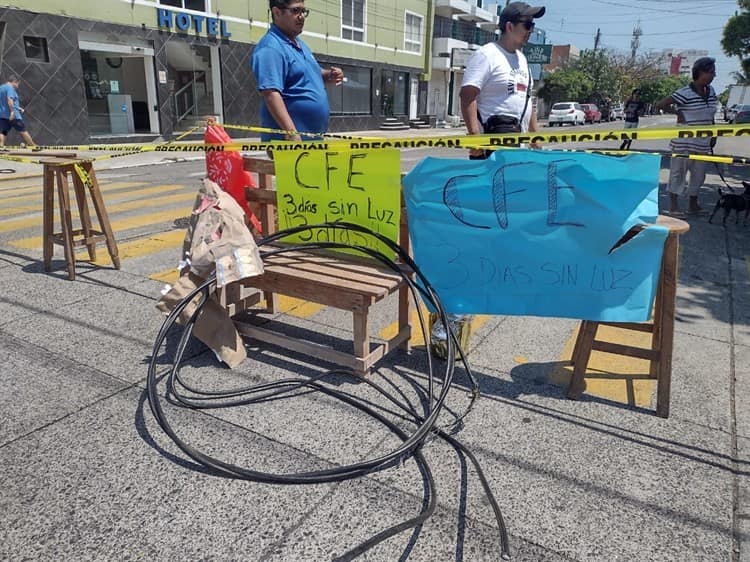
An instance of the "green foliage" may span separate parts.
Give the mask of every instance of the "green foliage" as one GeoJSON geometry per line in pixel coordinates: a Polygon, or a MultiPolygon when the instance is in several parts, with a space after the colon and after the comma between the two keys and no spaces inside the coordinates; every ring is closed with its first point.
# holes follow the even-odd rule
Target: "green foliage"
{"type": "Polygon", "coordinates": [[[750,0],[738,0],[738,4],[741,9],[740,13],[730,18],[724,28],[721,44],[723,51],[729,56],[734,56],[739,57],[741,72],[735,72],[734,76],[738,84],[750,84],[750,45],[750,0]]]}
{"type": "Polygon", "coordinates": [[[538,91],[538,96],[547,101],[550,105],[562,101],[577,101],[586,98],[593,87],[593,82],[587,74],[569,65],[557,69],[553,72],[545,75],[543,87],[538,91]]]}
{"type": "Polygon", "coordinates": [[[641,100],[652,104],[660,100],[669,96],[678,89],[686,85],[690,82],[690,77],[684,76],[663,75],[654,78],[647,82],[639,85],[641,92],[641,100]]]}
{"type": "Polygon", "coordinates": [[[586,94],[585,99],[580,99],[581,102],[589,101],[600,105],[606,100],[616,100],[620,98],[623,81],[623,74],[614,61],[613,55],[605,50],[584,50],[577,61],[574,61],[573,66],[590,78],[591,84],[591,90],[586,94]]]}
{"type": "Polygon", "coordinates": [[[582,52],[579,58],[545,75],[543,86],[537,95],[550,104],[563,101],[593,102],[605,107],[611,102],[624,101],[636,87],[641,89],[641,100],[647,103],[653,103],[670,95],[676,90],[689,82],[689,77],[665,75],[659,64],[659,60],[653,55],[643,55],[635,58],[619,55],[606,50],[587,50],[582,52]]]}

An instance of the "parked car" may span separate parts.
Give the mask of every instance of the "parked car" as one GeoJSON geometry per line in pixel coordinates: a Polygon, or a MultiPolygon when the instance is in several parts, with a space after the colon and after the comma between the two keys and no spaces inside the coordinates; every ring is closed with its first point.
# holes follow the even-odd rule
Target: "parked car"
{"type": "Polygon", "coordinates": [[[620,103],[613,104],[610,114],[609,120],[612,121],[619,119],[624,119],[624,105],[620,103]]]}
{"type": "Polygon", "coordinates": [[[732,123],[734,119],[734,115],[736,110],[739,105],[740,104],[732,104],[729,108],[725,110],[724,120],[728,122],[728,123],[732,123]]]}
{"type": "Polygon", "coordinates": [[[579,103],[575,102],[560,102],[553,105],[550,112],[548,120],[549,126],[553,126],[557,124],[562,126],[566,123],[569,123],[573,125],[581,125],[585,123],[585,114],[579,103]]]}
{"type": "Polygon", "coordinates": [[[750,105],[746,105],[736,105],[734,108],[733,118],[732,123],[736,124],[741,123],[750,123],[750,105]]]}
{"type": "Polygon", "coordinates": [[[586,122],[595,123],[601,123],[602,119],[602,114],[596,104],[581,104],[581,107],[584,112],[586,122]]]}

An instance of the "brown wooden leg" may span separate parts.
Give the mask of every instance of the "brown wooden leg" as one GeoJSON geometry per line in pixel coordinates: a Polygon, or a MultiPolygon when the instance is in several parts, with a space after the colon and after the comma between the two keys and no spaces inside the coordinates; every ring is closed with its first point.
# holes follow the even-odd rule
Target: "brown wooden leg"
{"type": "Polygon", "coordinates": [[[85,162],[81,164],[89,176],[90,182],[89,187],[91,196],[102,232],[104,233],[109,254],[115,269],[120,269],[120,261],[118,249],[108,216],[101,194],[98,182],[91,162],[85,162]]]}
{"type": "Polygon", "coordinates": [[[86,247],[87,247],[89,258],[92,262],[96,260],[96,244],[92,239],[92,224],[86,196],[86,192],[83,181],[78,174],[77,170],[73,167],[72,177],[81,226],[86,247]]]}
{"type": "Polygon", "coordinates": [[[658,330],[660,334],[659,351],[659,377],[657,381],[657,397],[656,412],[658,416],[665,418],[669,417],[670,404],[671,376],[674,330],[674,321],[676,305],[676,291],[678,272],[678,261],[679,239],[677,234],[670,234],[665,243],[660,284],[662,288],[660,314],[655,320],[658,325],[658,330]]]}
{"type": "Polygon", "coordinates": [[[60,210],[61,227],[64,251],[68,272],[68,276],[70,280],[75,280],[75,257],[73,249],[73,231],[71,211],[70,207],[69,188],[67,177],[67,172],[63,167],[59,167],[55,170],[58,189],[58,195],[60,210]]]}
{"type": "Polygon", "coordinates": [[[598,323],[593,321],[582,321],[573,354],[574,363],[573,368],[573,374],[568,388],[567,395],[569,399],[577,400],[585,389],[585,375],[592,349],[593,344],[598,327],[598,323]]]}
{"type": "MultiPolygon", "coordinates": [[[[262,233],[265,237],[271,234],[275,231],[274,225],[276,224],[276,208],[272,205],[262,205],[261,212],[259,218],[267,231],[262,233]]],[[[275,293],[268,291],[264,291],[264,296],[267,312],[272,314],[277,312],[278,308],[278,297],[275,293]]],[[[273,177],[268,174],[258,173],[258,189],[273,190],[273,177]]]]}
{"type": "Polygon", "coordinates": [[[354,354],[357,358],[364,359],[370,353],[370,342],[368,328],[368,311],[366,308],[364,312],[353,312],[353,330],[354,354]]]}
{"type": "Polygon", "coordinates": [[[54,237],[54,209],[55,187],[55,173],[53,168],[49,164],[44,164],[43,171],[43,253],[44,271],[51,271],[51,261],[53,256],[54,248],[53,235],[54,237]]]}
{"type": "MultiPolygon", "coordinates": [[[[661,349],[661,322],[658,321],[662,313],[664,268],[667,263],[663,255],[655,297],[653,316],[652,337],[651,349],[658,351],[661,349]]],[[[649,378],[659,380],[660,361],[657,359],[649,361],[649,378]]],[[[666,251],[666,240],[665,242],[665,253],[666,251]]]]}
{"type": "MultiPolygon", "coordinates": [[[[410,330],[410,294],[407,286],[403,286],[399,289],[398,296],[398,329],[399,333],[406,330],[410,330]]],[[[410,351],[410,335],[399,347],[407,351],[410,351]]]]}

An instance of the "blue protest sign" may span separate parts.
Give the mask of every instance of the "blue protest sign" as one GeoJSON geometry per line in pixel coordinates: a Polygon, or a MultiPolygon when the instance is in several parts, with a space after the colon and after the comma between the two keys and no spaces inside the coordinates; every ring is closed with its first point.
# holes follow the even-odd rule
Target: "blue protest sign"
{"type": "Polygon", "coordinates": [[[653,224],[658,214],[658,178],[661,156],[640,154],[619,157],[559,151],[504,150],[483,161],[425,158],[404,179],[404,193],[415,260],[437,291],[447,311],[454,313],[510,314],[564,317],[604,321],[645,321],[650,317],[667,229],[653,224]],[[637,225],[649,225],[632,238],[622,241],[623,235],[637,225]]]}

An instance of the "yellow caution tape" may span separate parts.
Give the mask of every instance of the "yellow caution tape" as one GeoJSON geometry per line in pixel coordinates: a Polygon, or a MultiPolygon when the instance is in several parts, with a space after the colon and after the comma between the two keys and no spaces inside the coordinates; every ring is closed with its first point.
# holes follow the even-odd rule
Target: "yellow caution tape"
{"type": "MultiPolygon", "coordinates": [[[[36,146],[24,150],[39,151],[76,151],[116,153],[92,157],[88,156],[82,160],[95,161],[148,152],[197,152],[230,151],[255,152],[301,150],[381,150],[388,149],[453,148],[466,149],[477,148],[492,149],[512,148],[522,144],[534,144],[581,143],[632,140],[662,140],[676,138],[709,138],[750,136],[750,126],[739,125],[722,127],[710,126],[664,128],[660,129],[589,130],[554,133],[522,133],[410,137],[359,137],[325,134],[323,140],[234,142],[222,144],[208,144],[201,142],[177,142],[138,144],[36,146]]],[[[742,157],[704,154],[676,154],[658,151],[643,151],[661,153],[673,156],[720,163],[745,165],[750,163],[750,159],[742,157]]],[[[260,127],[233,125],[222,125],[223,127],[256,132],[291,133],[295,132],[260,127]]],[[[0,158],[14,161],[32,163],[44,163],[37,159],[3,154],[0,150],[0,158]]],[[[610,151],[599,149],[594,151],[623,154],[627,152],[610,151]]],[[[198,126],[184,134],[180,138],[202,127],[198,126]]],[[[17,150],[22,147],[4,147],[8,150],[17,150]]]]}

